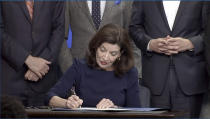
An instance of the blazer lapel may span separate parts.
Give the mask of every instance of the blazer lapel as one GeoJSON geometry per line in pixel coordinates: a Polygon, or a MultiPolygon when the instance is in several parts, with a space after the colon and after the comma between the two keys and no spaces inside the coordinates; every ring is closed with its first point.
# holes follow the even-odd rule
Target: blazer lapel
{"type": "Polygon", "coordinates": [[[185,2],[181,1],[180,0],[180,4],[176,15],[173,27],[172,32],[174,31],[178,24],[180,19],[183,14],[182,13],[184,12],[182,12],[184,9],[185,4],[184,6],[185,2]]]}
{"type": "Polygon", "coordinates": [[[81,0],[77,0],[77,3],[78,5],[84,13],[92,26],[94,26],[92,27],[96,30],[95,24],[94,23],[92,19],[92,14],[91,16],[90,11],[88,7],[87,2],[86,0],[82,1],[81,0]]]}
{"type": "Polygon", "coordinates": [[[105,22],[106,20],[110,15],[113,11],[112,10],[113,6],[114,8],[115,2],[116,1],[111,0],[113,1],[106,1],[106,3],[104,11],[101,22],[99,28],[103,26],[105,25],[103,24],[107,24],[105,22]]]}
{"type": "Polygon", "coordinates": [[[160,11],[161,16],[165,24],[166,28],[170,31],[171,31],[169,26],[168,22],[164,9],[162,1],[157,1],[157,4],[158,8],[160,11]]]}
{"type": "Polygon", "coordinates": [[[25,15],[25,16],[30,23],[32,23],[31,20],[27,7],[25,1],[19,1],[16,3],[20,5],[18,6],[20,6],[22,10],[25,15]]]}

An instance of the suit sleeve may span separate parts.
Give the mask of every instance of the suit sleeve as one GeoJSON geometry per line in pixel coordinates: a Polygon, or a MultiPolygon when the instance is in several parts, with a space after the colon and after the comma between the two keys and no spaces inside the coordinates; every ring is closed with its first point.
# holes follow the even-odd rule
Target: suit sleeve
{"type": "Polygon", "coordinates": [[[68,40],[69,27],[70,23],[70,8],[69,4],[71,4],[71,2],[67,1],[65,3],[66,8],[65,9],[65,40],[68,40]]]}
{"type": "Polygon", "coordinates": [[[64,3],[63,1],[59,1],[58,3],[57,1],[54,9],[54,13],[52,19],[52,33],[50,41],[46,47],[40,55],[40,57],[41,57],[48,60],[49,61],[54,62],[56,59],[58,55],[58,53],[60,49],[62,42],[64,38],[64,21],[65,23],[64,16],[64,12],[65,6],[64,8],[64,3]]]}
{"type": "Polygon", "coordinates": [[[126,107],[140,107],[140,99],[139,94],[140,96],[139,88],[140,90],[138,79],[138,72],[136,68],[132,68],[129,72],[129,76],[127,81],[127,85],[126,98],[126,107]]]}
{"type": "MultiPolygon", "coordinates": [[[[1,2],[0,5],[0,36],[1,36],[3,36],[2,35],[3,27],[2,15],[1,8],[1,2]]],[[[0,37],[0,40],[1,38],[3,37],[0,37]]],[[[1,44],[1,41],[0,42],[1,44]]]]}
{"type": "Polygon", "coordinates": [[[81,69],[80,71],[81,65],[79,62],[80,61],[75,60],[73,64],[62,77],[56,84],[53,88],[51,88],[49,92],[47,94],[46,101],[45,99],[46,104],[49,104],[50,99],[54,96],[58,96],[62,98],[68,98],[70,95],[70,90],[74,84],[75,85],[76,83],[80,83],[79,80],[80,82],[79,78],[82,78],[77,74],[81,74],[81,69]]]}
{"type": "Polygon", "coordinates": [[[5,31],[3,31],[2,46],[1,51],[2,49],[2,56],[8,63],[9,61],[8,65],[9,64],[17,71],[22,67],[25,62],[26,59],[30,53],[26,50],[20,45],[18,44],[20,43],[15,42],[14,38],[10,37],[5,31]]]}
{"type": "MultiPolygon", "coordinates": [[[[210,77],[210,52],[209,54],[210,48],[210,15],[208,11],[207,16],[208,14],[208,19],[205,31],[205,35],[204,39],[205,51],[204,49],[206,58],[207,64],[207,69],[209,77],[210,77]]],[[[207,2],[206,4],[209,9],[210,6],[210,2],[207,2]]]]}
{"type": "Polygon", "coordinates": [[[73,59],[69,48],[68,49],[66,40],[64,40],[62,45],[61,48],[59,55],[59,65],[61,69],[62,73],[65,73],[66,71],[72,64],[73,59]]]}
{"type": "Polygon", "coordinates": [[[129,27],[129,33],[138,48],[141,49],[142,52],[146,53],[147,51],[147,46],[149,42],[152,38],[148,35],[145,33],[144,26],[144,16],[142,2],[138,1],[134,1],[133,4],[131,19],[129,27]]]}
{"type": "Polygon", "coordinates": [[[59,55],[59,65],[61,68],[61,70],[63,73],[66,72],[66,71],[72,64],[73,59],[70,51],[70,48],[67,47],[68,34],[69,30],[70,20],[70,8],[69,4],[71,3],[70,1],[66,1],[65,17],[65,37],[63,41],[59,55]]]}
{"type": "Polygon", "coordinates": [[[189,38],[189,39],[192,43],[194,46],[194,54],[196,55],[202,52],[203,52],[204,48],[204,46],[203,39],[205,35],[204,31],[205,33],[204,29],[206,28],[208,13],[209,15],[209,6],[208,4],[210,3],[206,2],[203,2],[202,15],[201,13],[202,19],[201,18],[202,26],[202,31],[199,35],[189,38]]]}
{"type": "MultiPolygon", "coordinates": [[[[22,68],[23,65],[26,59],[30,53],[30,52],[23,48],[19,43],[14,40],[16,39],[12,37],[5,31],[4,27],[4,23],[2,17],[3,19],[2,13],[2,9],[0,8],[1,11],[0,12],[1,24],[0,22],[1,28],[1,37],[2,35],[1,40],[2,40],[1,43],[1,51],[2,55],[1,53],[3,59],[5,59],[8,63],[12,67],[17,71],[21,68],[22,68]]],[[[0,7],[2,7],[1,5],[3,4],[1,4],[0,7]]]]}
{"type": "Polygon", "coordinates": [[[132,8],[132,2],[126,2],[126,4],[125,2],[126,6],[124,10],[123,11],[123,27],[126,29],[128,29],[130,21],[132,8]]]}
{"type": "MultiPolygon", "coordinates": [[[[134,56],[135,66],[138,70],[139,74],[139,77],[143,77],[141,75],[141,51],[137,47],[131,37],[130,38],[130,39],[133,50],[132,49],[134,56]]],[[[123,18],[124,24],[123,24],[125,29],[128,30],[129,25],[130,21],[132,8],[132,3],[134,2],[130,1],[132,2],[126,2],[126,8],[124,10],[123,18]]]]}

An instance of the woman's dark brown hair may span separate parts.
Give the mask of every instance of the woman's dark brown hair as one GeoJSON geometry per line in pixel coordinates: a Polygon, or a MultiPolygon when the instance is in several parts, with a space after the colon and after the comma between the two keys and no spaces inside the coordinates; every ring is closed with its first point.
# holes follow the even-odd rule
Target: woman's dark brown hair
{"type": "Polygon", "coordinates": [[[134,65],[134,61],[132,51],[132,49],[129,37],[127,31],[120,27],[116,25],[112,24],[107,24],[97,32],[90,42],[88,47],[88,51],[86,55],[87,60],[87,64],[92,68],[99,68],[99,67],[96,61],[96,52],[99,47],[104,43],[117,44],[120,48],[121,55],[119,59],[118,59],[113,63],[114,71],[115,75],[119,77],[121,76],[130,70],[134,65]]]}

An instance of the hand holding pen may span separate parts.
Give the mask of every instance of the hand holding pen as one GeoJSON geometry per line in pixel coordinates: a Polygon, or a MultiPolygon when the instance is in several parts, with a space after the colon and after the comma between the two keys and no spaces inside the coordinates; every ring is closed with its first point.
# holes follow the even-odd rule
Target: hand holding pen
{"type": "Polygon", "coordinates": [[[81,106],[83,102],[83,100],[79,98],[76,94],[74,90],[72,91],[72,95],[68,98],[66,103],[66,107],[69,108],[73,109],[81,107],[81,106]]]}

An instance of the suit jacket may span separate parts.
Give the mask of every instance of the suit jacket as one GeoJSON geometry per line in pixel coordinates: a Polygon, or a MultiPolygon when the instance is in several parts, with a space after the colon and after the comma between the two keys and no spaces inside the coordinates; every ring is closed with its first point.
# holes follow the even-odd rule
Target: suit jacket
{"type": "Polygon", "coordinates": [[[129,29],[130,33],[138,48],[142,49],[142,76],[144,85],[150,88],[151,92],[156,95],[160,95],[164,88],[167,81],[167,77],[169,68],[170,56],[153,52],[148,52],[147,49],[148,42],[152,39],[167,37],[165,36],[169,35],[172,37],[181,37],[186,38],[190,40],[194,46],[194,51],[188,51],[182,52],[172,56],[173,62],[175,66],[175,70],[178,77],[178,82],[180,85],[182,90],[185,94],[190,95],[201,93],[207,90],[207,81],[206,77],[205,64],[203,52],[204,51],[203,44],[203,37],[202,37],[206,21],[207,12],[207,8],[205,2],[199,1],[181,1],[175,20],[174,25],[172,31],[170,30],[164,10],[163,5],[161,1],[151,2],[142,2],[136,1],[133,5],[133,10],[131,19],[131,23],[129,29]]]}
{"type": "MultiPolygon", "coordinates": [[[[66,2],[66,38],[68,35],[68,31],[69,25],[71,26],[72,34],[72,47],[68,50],[67,45],[65,39],[61,49],[60,58],[60,65],[63,72],[65,72],[72,63],[72,58],[84,58],[89,42],[93,36],[94,36],[97,31],[88,8],[87,1],[76,0],[74,1],[70,1],[66,2]]],[[[127,29],[128,28],[131,12],[132,2],[130,1],[121,1],[120,3],[116,3],[116,1],[106,1],[106,4],[103,16],[99,28],[100,28],[109,23],[117,24],[122,27],[127,29]]],[[[141,72],[141,65],[140,52],[133,43],[135,50],[134,49],[135,54],[137,65],[139,72],[141,72]]]]}
{"type": "Polygon", "coordinates": [[[1,56],[2,64],[2,75],[1,77],[3,94],[7,94],[20,96],[27,95],[27,90],[30,89],[38,93],[45,93],[50,88],[54,85],[57,80],[56,69],[56,63],[58,52],[64,37],[64,3],[59,1],[50,2],[44,1],[34,1],[34,11],[33,20],[30,19],[29,13],[25,3],[25,1],[19,1],[17,2],[2,2],[2,9],[3,29],[3,35],[1,47],[2,52],[1,56]],[[24,63],[29,54],[33,56],[40,57],[52,62],[49,72],[42,79],[37,82],[33,82],[24,80],[24,75],[28,69],[28,68],[24,63]]]}
{"type": "MultiPolygon", "coordinates": [[[[210,15],[208,11],[208,19],[206,27],[204,40],[205,48],[205,53],[207,64],[207,69],[209,78],[210,76],[210,52],[209,54],[210,48],[210,39],[209,41],[210,37],[210,15]]],[[[210,6],[210,2],[209,1],[208,6],[210,6]]]]}
{"type": "MultiPolygon", "coordinates": [[[[2,14],[1,9],[1,2],[0,4],[0,43],[2,43],[2,36],[3,26],[2,15],[1,12],[2,14]]],[[[2,68],[1,67],[0,72],[0,77],[2,74],[2,70],[1,72],[2,68]]],[[[0,49],[0,54],[1,52],[1,47],[0,49]]],[[[1,64],[1,59],[0,61],[0,66],[1,64]]]]}

